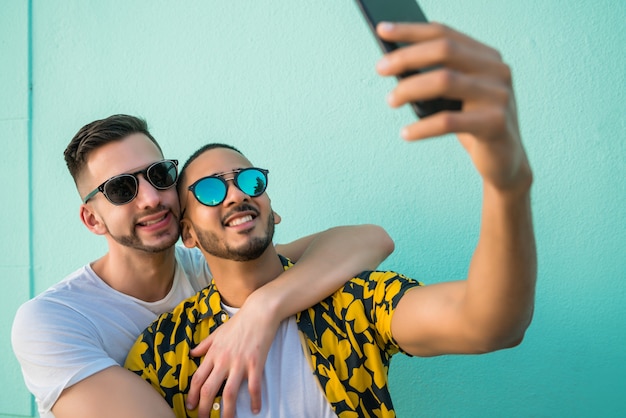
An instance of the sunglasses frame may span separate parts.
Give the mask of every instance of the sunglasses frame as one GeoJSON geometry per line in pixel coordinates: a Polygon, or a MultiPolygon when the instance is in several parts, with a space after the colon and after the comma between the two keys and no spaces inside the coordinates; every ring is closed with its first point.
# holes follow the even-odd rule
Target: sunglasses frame
{"type": "Polygon", "coordinates": [[[202,177],[189,186],[187,190],[191,191],[195,199],[201,204],[208,207],[214,207],[219,205],[224,202],[228,193],[228,180],[232,180],[234,185],[243,193],[253,198],[261,195],[266,191],[268,184],[268,176],[269,170],[256,167],[247,167],[220,174],[202,177]],[[197,185],[201,182],[207,179],[211,179],[213,178],[217,179],[223,183],[225,187],[224,195],[219,202],[212,205],[201,201],[195,191],[197,185]],[[264,187],[263,191],[255,195],[251,195],[241,189],[238,182],[238,178],[242,173],[251,170],[255,170],[262,173],[265,179],[264,187]],[[235,174],[231,177],[227,178],[224,177],[231,174],[235,174]]]}
{"type": "Polygon", "coordinates": [[[157,190],[166,190],[176,185],[178,178],[178,160],[174,159],[165,159],[158,161],[151,164],[145,168],[132,173],[125,173],[113,176],[105,181],[92,191],[83,199],[83,203],[86,203],[100,191],[110,203],[117,206],[125,205],[133,201],[138,194],[139,184],[138,174],[142,174],[145,179],[157,190]],[[124,177],[131,177],[135,183],[135,193],[127,202],[118,203],[112,201],[106,191],[107,184],[112,181],[124,177]],[[174,164],[176,175],[172,184],[172,185],[165,187],[160,187],[154,184],[147,172],[157,165],[162,164],[167,162],[174,164]]]}

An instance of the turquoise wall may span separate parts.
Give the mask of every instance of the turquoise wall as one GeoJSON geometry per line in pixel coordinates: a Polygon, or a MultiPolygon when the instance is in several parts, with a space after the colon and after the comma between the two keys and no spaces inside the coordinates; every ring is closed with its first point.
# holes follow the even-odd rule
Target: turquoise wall
{"type": "MultiPolygon", "coordinates": [[[[463,278],[477,235],[480,205],[480,183],[466,155],[452,137],[410,144],[399,139],[399,129],[414,118],[409,109],[390,110],[383,100],[394,81],[377,77],[373,67],[380,54],[352,0],[330,1],[257,0],[253,1],[0,0],[0,135],[5,169],[9,171],[3,184],[0,255],[2,322],[0,344],[0,416],[34,416],[31,402],[9,344],[10,325],[17,306],[105,251],[104,240],[89,233],[78,220],[79,199],[61,156],[67,143],[82,124],[117,112],[145,116],[168,157],[184,160],[196,148],[208,141],[225,141],[240,147],[258,165],[271,169],[269,193],[283,220],[277,232],[279,243],[338,224],[377,223],[389,230],[398,249],[383,265],[428,282],[463,278]]],[[[523,136],[536,176],[533,199],[539,258],[539,277],[535,319],[522,346],[490,355],[411,359],[396,357],[391,368],[392,391],[400,416],[528,417],[617,416],[626,412],[626,287],[626,117],[626,1],[448,1],[422,0],[421,5],[431,19],[446,22],[499,49],[513,70],[523,136]]]]}

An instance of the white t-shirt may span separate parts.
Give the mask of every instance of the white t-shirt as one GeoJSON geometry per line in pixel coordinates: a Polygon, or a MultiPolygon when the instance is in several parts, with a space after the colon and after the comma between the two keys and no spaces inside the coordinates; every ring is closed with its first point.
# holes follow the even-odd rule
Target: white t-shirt
{"type": "Polygon", "coordinates": [[[36,399],[40,416],[44,418],[53,418],[52,407],[64,389],[96,373],[114,365],[123,365],[130,348],[138,336],[159,314],[171,310],[182,300],[191,296],[209,284],[211,275],[205,260],[199,250],[176,246],[175,254],[177,262],[172,288],[165,298],[156,302],[146,302],[117,291],[110,287],[97,276],[89,265],[84,266],[41,294],[23,304],[17,311],[12,328],[12,343],[14,352],[21,366],[26,385],[36,399]]]}
{"type": "MultiPolygon", "coordinates": [[[[273,418],[336,418],[337,416],[323,393],[319,383],[312,371],[302,344],[295,317],[291,316],[281,322],[267,356],[261,383],[262,407],[259,415],[253,415],[250,408],[251,402],[246,379],[239,389],[236,404],[236,417],[273,418]]],[[[224,308],[231,318],[239,309],[230,307],[223,304],[224,308]]]]}

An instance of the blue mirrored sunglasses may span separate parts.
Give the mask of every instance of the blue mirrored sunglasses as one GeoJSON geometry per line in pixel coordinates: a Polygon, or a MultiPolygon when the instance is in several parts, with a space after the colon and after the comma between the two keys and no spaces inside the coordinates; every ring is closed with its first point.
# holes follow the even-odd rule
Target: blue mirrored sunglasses
{"type": "Polygon", "coordinates": [[[195,197],[201,204],[212,207],[221,204],[226,198],[228,187],[227,181],[232,179],[235,186],[244,193],[251,197],[257,197],[264,193],[267,187],[268,179],[267,175],[269,171],[261,168],[252,167],[243,169],[233,170],[232,172],[204,177],[198,180],[188,187],[195,197]],[[226,177],[230,174],[235,174],[231,177],[226,177]]]}

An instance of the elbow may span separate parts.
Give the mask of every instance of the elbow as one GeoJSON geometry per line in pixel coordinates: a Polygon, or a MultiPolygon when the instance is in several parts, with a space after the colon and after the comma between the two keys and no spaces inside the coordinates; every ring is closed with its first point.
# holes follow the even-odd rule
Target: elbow
{"type": "Polygon", "coordinates": [[[395,243],[391,237],[383,227],[373,224],[363,225],[372,230],[373,238],[373,242],[379,243],[383,257],[382,261],[392,254],[395,249],[395,243]]]}
{"type": "Polygon", "coordinates": [[[489,343],[491,343],[490,347],[490,351],[495,351],[512,348],[519,346],[522,342],[525,336],[525,332],[520,332],[510,335],[506,336],[505,338],[501,338],[495,339],[489,343]]]}
{"type": "Polygon", "coordinates": [[[471,349],[469,350],[469,354],[484,354],[502,350],[516,347],[521,343],[523,339],[523,335],[515,338],[483,338],[479,340],[474,342],[471,349]]]}
{"type": "Polygon", "coordinates": [[[473,345],[472,354],[483,354],[516,347],[520,345],[524,339],[527,325],[522,327],[508,330],[501,332],[485,332],[473,338],[473,345]]]}
{"type": "Polygon", "coordinates": [[[361,232],[366,232],[362,235],[367,239],[364,241],[360,241],[359,245],[363,248],[363,242],[367,243],[363,254],[367,254],[365,267],[364,270],[375,270],[394,250],[395,244],[389,234],[380,226],[372,224],[365,224],[357,226],[361,232]]]}
{"type": "Polygon", "coordinates": [[[533,317],[534,307],[532,304],[526,312],[510,322],[496,324],[492,323],[491,326],[483,326],[479,332],[475,330],[474,335],[477,349],[477,353],[485,353],[517,347],[523,342],[526,332],[530,325],[533,317]]]}

